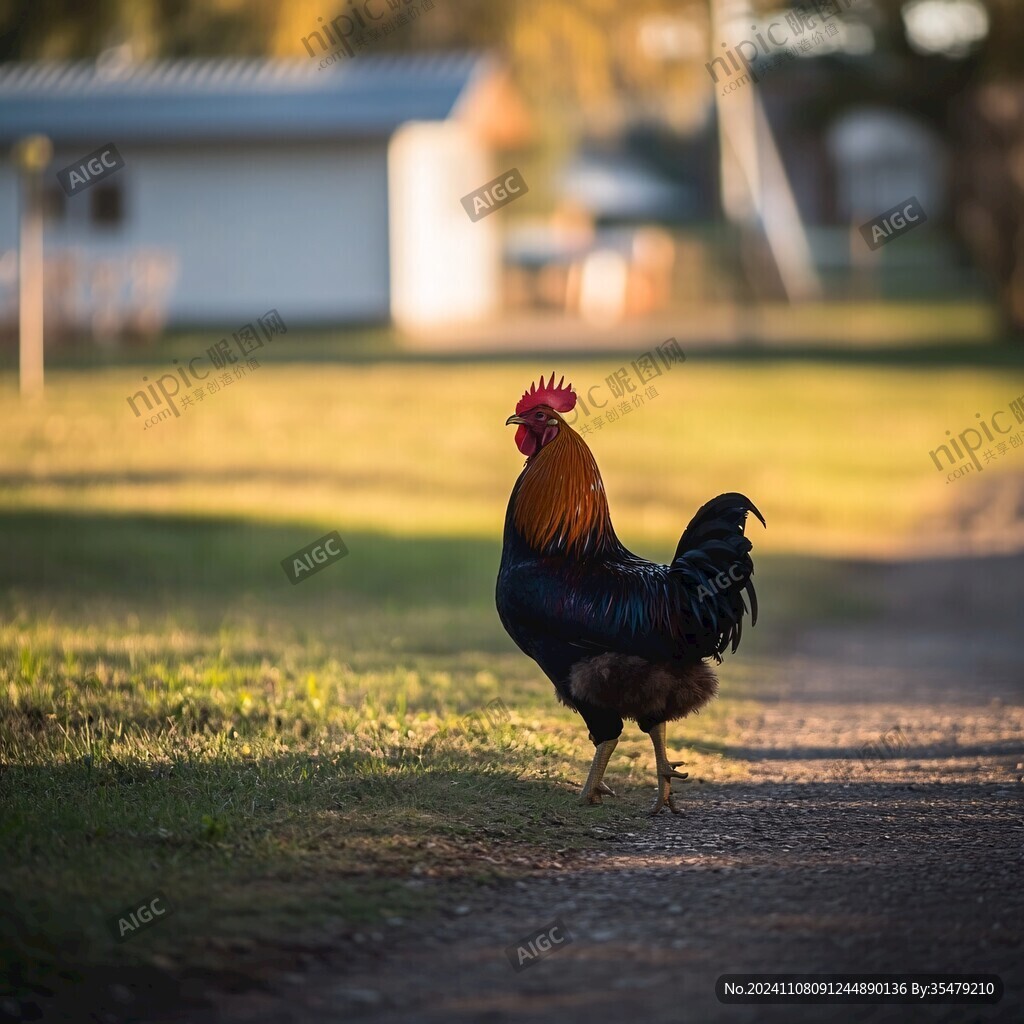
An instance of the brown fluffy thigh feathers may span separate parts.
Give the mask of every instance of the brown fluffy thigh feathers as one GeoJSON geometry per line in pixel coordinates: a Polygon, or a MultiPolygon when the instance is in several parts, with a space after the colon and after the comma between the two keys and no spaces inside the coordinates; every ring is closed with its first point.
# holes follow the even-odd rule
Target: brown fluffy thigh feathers
{"type": "Polygon", "coordinates": [[[652,663],[638,657],[606,653],[576,664],[571,671],[569,688],[574,699],[615,710],[621,717],[635,720],[641,718],[669,721],[681,718],[699,709],[714,697],[717,691],[717,678],[711,668],[702,662],[683,665],[672,663],[652,663]]]}

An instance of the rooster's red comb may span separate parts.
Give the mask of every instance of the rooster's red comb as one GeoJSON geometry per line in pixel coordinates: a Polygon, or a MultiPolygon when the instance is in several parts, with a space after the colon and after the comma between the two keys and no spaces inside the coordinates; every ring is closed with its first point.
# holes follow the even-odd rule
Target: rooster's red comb
{"type": "Polygon", "coordinates": [[[554,371],[547,383],[542,374],[539,382],[531,385],[530,389],[524,393],[515,408],[516,415],[520,415],[539,405],[545,405],[558,412],[567,412],[572,410],[576,403],[577,397],[570,384],[563,387],[565,379],[563,375],[556,388],[554,382],[554,371]]]}

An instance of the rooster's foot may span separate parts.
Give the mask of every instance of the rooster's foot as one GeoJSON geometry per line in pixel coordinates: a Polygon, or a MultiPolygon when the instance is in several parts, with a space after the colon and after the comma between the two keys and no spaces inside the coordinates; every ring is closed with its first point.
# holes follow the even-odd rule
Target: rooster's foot
{"type": "Polygon", "coordinates": [[[581,803],[588,805],[601,805],[603,795],[617,796],[603,781],[603,777],[607,764],[618,741],[618,738],[605,741],[597,745],[593,762],[588,777],[581,794],[581,803]]]}
{"type": "Polygon", "coordinates": [[[686,780],[689,773],[681,773],[674,770],[685,763],[684,761],[668,761],[666,747],[666,723],[660,723],[649,731],[655,751],[658,783],[658,795],[650,813],[653,817],[666,807],[673,813],[678,814],[683,813],[681,808],[677,807],[674,802],[671,785],[673,779],[686,780]]]}
{"type": "Polygon", "coordinates": [[[602,805],[602,796],[605,795],[617,798],[617,794],[602,781],[588,793],[585,788],[581,799],[581,803],[592,805],[602,805]]]}
{"type": "Polygon", "coordinates": [[[666,806],[673,814],[682,814],[683,810],[676,806],[671,788],[671,777],[683,778],[687,777],[674,772],[663,774],[659,772],[659,791],[655,802],[650,812],[650,816],[657,816],[666,806]]]}

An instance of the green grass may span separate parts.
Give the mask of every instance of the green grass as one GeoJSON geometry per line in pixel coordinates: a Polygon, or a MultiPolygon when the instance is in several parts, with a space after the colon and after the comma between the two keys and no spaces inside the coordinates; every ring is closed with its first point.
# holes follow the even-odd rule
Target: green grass
{"type": "MultiPolygon", "coordinates": [[[[651,795],[651,759],[648,741],[630,728],[608,776],[622,799],[584,812],[574,801],[592,751],[583,723],[553,700],[550,685],[504,635],[492,605],[505,501],[522,461],[503,422],[538,364],[416,362],[348,365],[271,364],[173,420],[144,431],[125,405],[146,367],[55,371],[43,402],[19,403],[10,374],[0,380],[0,528],[4,536],[0,605],[0,900],[38,944],[89,961],[201,958],[215,964],[223,943],[310,935],[333,920],[370,921],[417,912],[427,901],[421,878],[479,879],[567,860],[597,840],[594,826],[639,822],[651,795]],[[122,946],[112,944],[109,917],[156,889],[167,893],[176,921],[122,946]],[[296,587],[278,564],[285,556],[329,530],[339,529],[351,555],[296,587]],[[499,697],[509,719],[485,731],[466,716],[499,697]]],[[[812,617],[869,617],[873,610],[843,593],[839,558],[908,551],[955,494],[926,457],[948,428],[963,429],[1023,391],[1003,369],[693,363],[662,377],[657,399],[591,437],[621,535],[644,556],[665,559],[694,508],[719,490],[742,489],[762,507],[770,529],[752,524],[763,620],[722,670],[722,698],[698,718],[673,727],[672,744],[705,743],[687,758],[697,776],[737,778],[745,769],[719,753],[731,722],[757,695],[757,667],[792,627],[812,617]]],[[[603,381],[623,360],[560,363],[581,388],[603,381]]],[[[985,472],[987,479],[1024,471],[1024,448],[985,472]]]]}

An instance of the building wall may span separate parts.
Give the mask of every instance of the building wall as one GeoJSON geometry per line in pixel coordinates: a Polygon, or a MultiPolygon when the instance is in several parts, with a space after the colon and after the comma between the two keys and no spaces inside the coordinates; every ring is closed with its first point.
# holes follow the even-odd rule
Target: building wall
{"type": "MultiPolygon", "coordinates": [[[[45,245],[50,256],[73,249],[87,261],[122,258],[147,249],[167,257],[175,272],[167,302],[171,324],[240,324],[276,306],[287,323],[380,320],[388,318],[390,305],[386,142],[218,146],[139,147],[115,141],[126,165],[103,184],[119,183],[124,191],[124,218],[117,227],[102,227],[89,220],[89,190],[68,199],[64,221],[48,226],[45,245]]],[[[8,162],[0,166],[0,253],[16,246],[17,204],[15,175],[8,162]]],[[[83,153],[58,151],[46,180],[55,185],[55,171],[83,153]]]]}
{"type": "Polygon", "coordinates": [[[499,305],[501,280],[500,211],[473,222],[460,202],[462,197],[484,185],[504,168],[495,168],[486,147],[456,121],[408,123],[396,132],[390,147],[392,270],[392,317],[397,327],[410,332],[428,332],[455,324],[480,322],[494,313],[499,305]]]}

